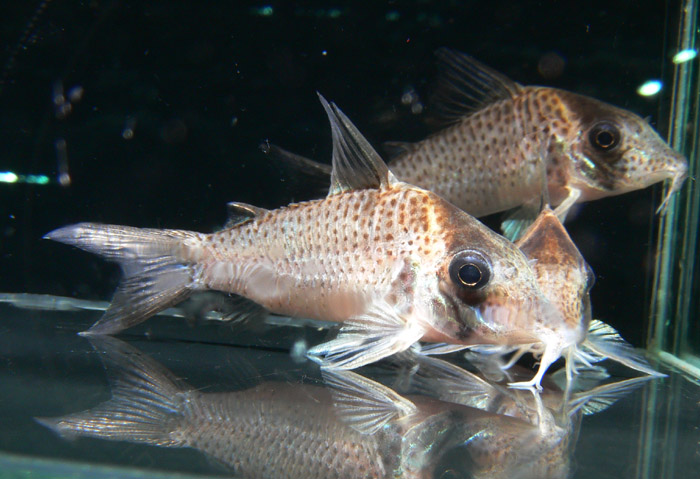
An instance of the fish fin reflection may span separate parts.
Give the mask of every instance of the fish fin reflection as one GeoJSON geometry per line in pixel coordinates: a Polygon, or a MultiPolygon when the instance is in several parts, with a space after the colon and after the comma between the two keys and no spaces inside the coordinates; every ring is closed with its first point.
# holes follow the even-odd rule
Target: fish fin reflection
{"type": "Polygon", "coordinates": [[[118,262],[124,272],[124,276],[115,294],[109,307],[101,318],[85,332],[89,334],[112,334],[140,323],[157,313],[187,298],[191,294],[193,287],[193,272],[191,268],[181,263],[176,257],[177,245],[193,233],[170,230],[143,229],[130,227],[89,223],[80,223],[55,230],[47,234],[44,238],[71,245],[118,262]]]}
{"type": "Polygon", "coordinates": [[[366,313],[346,321],[341,328],[337,338],[314,347],[308,351],[308,357],[327,369],[353,369],[370,363],[407,349],[421,338],[424,333],[424,328],[415,321],[407,321],[397,315],[392,306],[382,303],[375,303],[366,313]]]}
{"type": "Polygon", "coordinates": [[[182,416],[187,399],[186,385],[180,381],[168,370],[136,349],[119,340],[106,336],[90,338],[90,342],[101,355],[112,389],[111,399],[89,410],[56,418],[35,418],[39,423],[66,437],[87,436],[112,440],[125,440],[163,446],[175,446],[182,445],[182,441],[176,433],[178,418],[182,416]]]}
{"type": "Polygon", "coordinates": [[[499,391],[495,385],[473,373],[447,361],[431,357],[420,357],[419,366],[412,378],[412,386],[418,393],[428,395],[435,394],[435,391],[440,391],[440,398],[488,411],[488,406],[491,400],[499,391]]]}
{"type": "Polygon", "coordinates": [[[214,291],[197,291],[186,301],[179,306],[188,322],[193,325],[200,321],[210,321],[209,313],[218,313],[217,320],[229,323],[237,328],[261,326],[270,314],[264,307],[242,296],[214,291]]]}
{"type": "Polygon", "coordinates": [[[449,48],[443,47],[436,51],[438,74],[435,90],[431,99],[431,106],[444,120],[454,122],[478,110],[491,103],[507,98],[511,98],[521,90],[522,86],[495,70],[485,65],[468,55],[449,48]]]}
{"type": "Polygon", "coordinates": [[[618,400],[640,386],[654,378],[653,376],[642,376],[615,382],[598,386],[589,390],[573,394],[571,399],[568,404],[568,409],[570,415],[581,409],[584,415],[592,415],[604,411],[618,400]]]}
{"type": "Polygon", "coordinates": [[[497,382],[504,380],[506,377],[510,377],[508,373],[509,365],[511,361],[506,360],[506,356],[512,353],[518,353],[523,347],[529,352],[530,345],[513,346],[497,345],[478,345],[476,346],[471,346],[468,351],[464,354],[465,358],[479,370],[487,379],[497,382]]]}
{"type": "Polygon", "coordinates": [[[652,376],[659,377],[665,377],[666,375],[659,372],[652,368],[641,352],[636,351],[633,346],[626,342],[614,328],[607,324],[599,320],[592,320],[589,329],[586,339],[581,346],[583,353],[590,354],[597,361],[607,358],[620,363],[628,367],[652,376]]]}
{"type": "Polygon", "coordinates": [[[388,186],[397,181],[379,155],[344,113],[333,103],[328,103],[319,93],[319,97],[328,117],[332,129],[333,145],[333,151],[331,181],[329,196],[347,191],[379,188],[388,186]]]}
{"type": "Polygon", "coordinates": [[[339,418],[345,423],[359,432],[365,434],[374,434],[387,424],[395,420],[414,414],[417,409],[414,403],[389,388],[356,373],[349,371],[335,371],[323,370],[322,374],[324,381],[331,389],[335,409],[339,418]]]}

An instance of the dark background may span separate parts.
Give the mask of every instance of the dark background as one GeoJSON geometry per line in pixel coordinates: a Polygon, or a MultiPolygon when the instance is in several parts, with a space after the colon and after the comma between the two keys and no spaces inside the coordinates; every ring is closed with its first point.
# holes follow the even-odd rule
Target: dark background
{"type": "MultiPolygon", "coordinates": [[[[649,78],[663,78],[662,68],[671,53],[664,46],[674,32],[666,32],[666,4],[658,1],[523,2],[519,1],[307,2],[54,1],[50,2],[0,2],[0,79],[0,171],[50,175],[51,185],[0,184],[0,291],[41,293],[109,299],[118,281],[118,269],[89,254],[39,239],[56,227],[80,221],[212,231],[225,223],[225,202],[235,200],[273,209],[301,197],[285,174],[270,166],[256,148],[261,141],[268,140],[320,161],[330,161],[330,131],[315,91],[336,102],[376,146],[387,140],[419,140],[432,130],[426,112],[415,114],[401,100],[405,92],[414,89],[425,104],[433,70],[433,50],[443,45],[465,51],[522,83],[554,86],[589,95],[647,116],[665,134],[665,119],[660,104],[668,90],[651,100],[636,95],[636,88],[649,78]],[[56,143],[65,139],[71,183],[67,188],[57,184],[58,165],[56,143]],[[565,61],[561,75],[542,77],[537,63],[554,53],[565,61]],[[78,86],[83,95],[62,115],[53,98],[60,87],[67,93],[78,86]]],[[[567,227],[599,278],[592,292],[594,316],[613,325],[634,344],[643,343],[656,207],[660,200],[657,188],[586,204],[567,227]]]]}

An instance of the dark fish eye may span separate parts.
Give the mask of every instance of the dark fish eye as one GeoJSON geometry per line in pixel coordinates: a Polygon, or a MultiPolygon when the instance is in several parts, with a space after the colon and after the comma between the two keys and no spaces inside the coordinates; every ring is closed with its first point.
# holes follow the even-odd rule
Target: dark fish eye
{"type": "Polygon", "coordinates": [[[617,126],[609,122],[604,121],[596,124],[592,127],[589,133],[589,140],[593,147],[601,151],[609,151],[615,148],[619,143],[621,134],[617,126]]]}
{"type": "Polygon", "coordinates": [[[491,265],[479,254],[472,251],[466,251],[460,253],[454,257],[449,266],[449,273],[452,280],[456,285],[466,288],[474,290],[482,288],[489,282],[491,275],[491,265]]]}

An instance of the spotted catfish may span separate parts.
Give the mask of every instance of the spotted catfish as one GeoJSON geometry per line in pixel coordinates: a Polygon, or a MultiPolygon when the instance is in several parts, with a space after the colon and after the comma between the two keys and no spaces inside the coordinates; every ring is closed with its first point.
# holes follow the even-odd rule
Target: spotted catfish
{"type": "Polygon", "coordinates": [[[545,207],[536,220],[516,244],[531,261],[539,285],[543,292],[559,311],[564,319],[564,326],[541,344],[528,347],[520,347],[518,352],[511,360],[512,364],[522,353],[529,351],[538,354],[551,348],[567,358],[567,377],[571,379],[579,364],[590,368],[592,364],[608,357],[629,367],[653,376],[662,375],[651,367],[641,354],[634,351],[633,347],[623,340],[612,327],[598,320],[592,320],[590,298],[589,292],[595,281],[595,275],[568,234],[562,223],[549,207],[545,207]]]}
{"type": "Polygon", "coordinates": [[[110,334],[134,325],[199,290],[217,290],[244,296],[272,312],[344,323],[337,338],[312,349],[309,353],[327,368],[355,368],[406,349],[419,340],[463,344],[530,344],[541,340],[541,332],[561,329],[564,320],[539,288],[527,258],[514,245],[432,192],[398,181],[364,137],[335,105],[322,101],[331,122],[333,138],[333,172],[329,195],[324,199],[301,203],[270,211],[241,204],[232,205],[241,218],[229,228],[212,234],[175,230],[144,229],[86,223],[60,228],[45,237],[72,245],[119,262],[126,276],[104,316],[87,331],[93,334],[110,334]]]}
{"type": "MultiPolygon", "coordinates": [[[[401,180],[431,190],[474,216],[479,217],[538,202],[540,195],[540,161],[545,163],[550,199],[562,221],[573,204],[642,189],[663,180],[671,180],[671,185],[660,209],[666,205],[672,193],[679,189],[687,175],[687,160],[665,143],[646,121],[635,114],[591,98],[555,88],[521,85],[466,55],[444,47],[436,52],[440,74],[434,100],[435,109],[450,123],[448,127],[417,143],[390,143],[397,154],[390,164],[391,171],[401,180]]],[[[274,157],[294,165],[311,176],[319,176],[324,167],[275,147],[267,147],[274,157]]],[[[507,222],[509,237],[516,237],[537,214],[536,208],[533,214],[517,213],[518,222],[507,222]]]]}
{"type": "MultiPolygon", "coordinates": [[[[607,358],[614,360],[634,369],[652,376],[663,376],[650,366],[646,360],[610,326],[598,320],[592,320],[589,292],[595,281],[594,273],[571,239],[563,225],[552,209],[546,206],[520,239],[515,243],[529,260],[540,288],[551,303],[560,313],[562,320],[558,329],[550,328],[547,321],[540,323],[539,318],[532,318],[530,325],[539,339],[531,344],[509,345],[504,344],[471,347],[470,350],[491,356],[501,369],[509,369],[524,354],[529,352],[540,358],[540,364],[537,374],[531,381],[519,382],[511,385],[524,387],[537,386],[550,365],[563,356],[567,362],[566,376],[570,381],[578,367],[592,368],[592,364],[607,358]],[[502,363],[500,358],[513,353],[508,362],[502,363]]],[[[423,354],[439,354],[460,350],[462,345],[429,345],[422,350],[423,354]]]]}

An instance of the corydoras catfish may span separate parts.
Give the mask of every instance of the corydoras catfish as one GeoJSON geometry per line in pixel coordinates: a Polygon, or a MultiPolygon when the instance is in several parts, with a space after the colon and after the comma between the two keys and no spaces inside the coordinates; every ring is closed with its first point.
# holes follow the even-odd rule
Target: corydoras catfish
{"type": "MultiPolygon", "coordinates": [[[[529,260],[539,287],[550,302],[558,311],[562,320],[559,327],[555,329],[540,323],[538,318],[533,318],[529,326],[537,333],[538,341],[531,344],[511,345],[504,344],[470,347],[474,351],[493,356],[499,363],[501,357],[513,353],[508,361],[499,365],[502,369],[509,369],[524,354],[530,352],[539,358],[540,364],[537,375],[530,381],[513,385],[524,386],[538,385],[549,366],[562,356],[566,358],[567,377],[570,381],[579,366],[591,368],[593,363],[609,358],[649,375],[660,376],[648,363],[641,354],[636,352],[612,327],[598,320],[592,320],[589,292],[595,281],[594,273],[568,234],[564,226],[550,207],[546,205],[516,244],[529,260]]],[[[426,354],[440,354],[465,348],[462,345],[429,345],[422,350],[426,354]]]]}
{"type": "MultiPolygon", "coordinates": [[[[562,220],[573,204],[620,194],[644,188],[663,180],[672,180],[661,208],[667,203],[672,193],[680,188],[687,174],[687,160],[670,148],[644,119],[631,112],[588,97],[555,88],[520,85],[469,56],[451,49],[443,48],[437,51],[439,75],[433,101],[435,109],[451,125],[417,143],[389,143],[397,154],[388,166],[400,180],[431,190],[474,216],[479,217],[537,202],[540,196],[540,160],[545,162],[549,196],[557,214],[562,220]]],[[[330,172],[329,168],[275,147],[268,147],[274,157],[295,165],[312,176],[330,172]]]]}
{"type": "Polygon", "coordinates": [[[528,350],[538,355],[551,349],[567,359],[567,377],[570,381],[579,364],[591,368],[591,363],[610,358],[636,370],[655,376],[660,376],[634,348],[622,339],[612,327],[598,320],[592,320],[590,297],[589,293],[595,282],[594,272],[583,257],[554,211],[546,205],[535,221],[515,244],[528,258],[535,273],[539,286],[545,295],[558,310],[564,320],[563,327],[545,339],[542,343],[518,348],[518,352],[511,358],[510,365],[528,350]]]}
{"type": "Polygon", "coordinates": [[[516,477],[559,478],[555,475],[520,475],[540,450],[531,446],[539,430],[525,421],[419,395],[405,397],[382,385],[352,372],[344,371],[323,373],[328,386],[269,380],[245,389],[229,392],[203,393],[191,387],[155,361],[134,348],[114,338],[104,336],[90,338],[104,363],[112,391],[111,399],[91,409],[55,418],[39,418],[39,422],[66,437],[80,436],[177,448],[188,447],[201,451],[231,469],[237,477],[269,479],[367,479],[428,479],[444,477],[468,477],[509,478],[516,477]]]}
{"type": "Polygon", "coordinates": [[[419,340],[463,344],[530,344],[562,326],[561,316],[539,289],[526,257],[511,243],[433,193],[396,180],[377,153],[339,109],[321,99],[330,119],[333,137],[333,182],[328,197],[270,211],[242,204],[232,204],[242,218],[230,228],[211,234],[174,230],[156,230],[86,223],[60,228],[45,237],[70,244],[119,262],[126,276],[104,316],[86,332],[94,334],[110,334],[136,324],[197,291],[212,289],[243,296],[276,313],[344,323],[337,338],[311,349],[310,354],[328,368],[352,369],[406,349],[419,340]]]}

